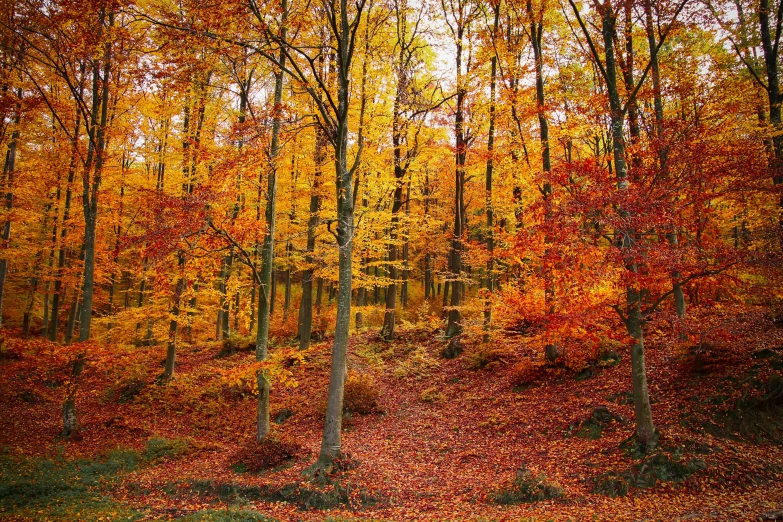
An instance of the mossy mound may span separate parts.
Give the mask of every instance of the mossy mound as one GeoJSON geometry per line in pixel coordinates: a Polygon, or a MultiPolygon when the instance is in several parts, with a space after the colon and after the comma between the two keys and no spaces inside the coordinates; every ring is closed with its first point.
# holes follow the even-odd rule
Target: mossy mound
{"type": "Polygon", "coordinates": [[[685,461],[678,454],[658,453],[646,458],[633,466],[628,470],[607,472],[589,480],[592,492],[612,497],[627,495],[632,488],[643,489],[651,488],[660,482],[681,482],[696,472],[706,468],[705,464],[702,460],[696,459],[685,461]]]}
{"type": "Polygon", "coordinates": [[[541,474],[534,476],[532,472],[523,466],[518,472],[516,477],[510,487],[499,490],[491,495],[493,501],[503,505],[523,503],[531,503],[551,499],[561,498],[564,495],[562,489],[556,485],[548,482],[545,474],[541,474]]]}

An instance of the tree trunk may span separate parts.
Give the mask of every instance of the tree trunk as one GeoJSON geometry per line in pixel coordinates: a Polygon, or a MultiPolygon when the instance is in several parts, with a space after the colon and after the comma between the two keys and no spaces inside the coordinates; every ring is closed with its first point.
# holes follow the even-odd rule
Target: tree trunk
{"type": "MultiPolygon", "coordinates": [[[[494,288],[494,229],[492,195],[493,159],[495,134],[496,92],[497,54],[493,54],[491,58],[490,97],[490,107],[489,128],[487,144],[487,158],[485,178],[485,198],[487,235],[485,240],[488,253],[486,282],[487,292],[484,309],[484,343],[489,342],[492,325],[492,303],[494,288]]],[[[493,41],[497,36],[499,24],[500,4],[494,5],[493,41]]]]}
{"type": "Polygon", "coordinates": [[[220,277],[219,288],[220,293],[219,302],[219,308],[216,323],[216,340],[226,339],[231,336],[229,327],[230,321],[229,315],[230,311],[230,305],[227,293],[228,282],[233,264],[233,251],[223,258],[221,271],[219,277],[220,277]]]}
{"type": "MultiPolygon", "coordinates": [[[[769,119],[774,131],[772,140],[774,152],[770,167],[774,185],[778,186],[783,184],[783,139],[781,115],[783,98],[780,91],[778,65],[779,67],[779,41],[782,33],[780,29],[782,12],[778,8],[774,22],[776,29],[774,39],[770,30],[770,13],[776,12],[769,6],[769,0],[759,0],[759,12],[760,33],[767,78],[767,90],[769,105],[769,119]]],[[[779,201],[780,212],[778,218],[778,232],[780,245],[783,249],[783,195],[781,195],[779,201]]]]}
{"type": "MultiPolygon", "coordinates": [[[[626,325],[628,332],[636,341],[632,351],[632,370],[637,439],[643,448],[652,449],[655,444],[655,428],[653,424],[646,375],[644,356],[643,329],[641,313],[641,298],[643,291],[637,288],[635,282],[628,282],[626,288],[626,325]]],[[[602,33],[604,41],[606,61],[606,80],[611,112],[611,126],[616,180],[619,191],[627,191],[629,186],[628,181],[623,131],[624,118],[617,85],[613,43],[616,18],[608,2],[602,17],[602,33]]],[[[626,258],[626,269],[633,274],[638,273],[638,267],[632,253],[628,252],[632,245],[635,233],[632,229],[623,229],[616,231],[618,244],[626,258]]],[[[626,209],[620,209],[621,214],[630,219],[630,212],[626,209]]]]}
{"type": "Polygon", "coordinates": [[[400,300],[403,308],[407,308],[408,304],[409,272],[409,232],[407,223],[409,223],[410,205],[410,183],[407,184],[405,205],[406,223],[405,229],[403,232],[404,237],[402,251],[402,260],[403,264],[402,283],[400,300]]]}
{"type": "Polygon", "coordinates": [[[73,339],[75,328],[79,314],[80,304],[78,300],[78,293],[76,293],[71,303],[66,329],[65,338],[64,340],[66,345],[70,345],[73,339]]]}
{"type": "MultiPolygon", "coordinates": [[[[326,160],[325,155],[326,137],[319,127],[316,131],[316,140],[314,156],[315,169],[310,199],[309,216],[307,232],[307,252],[305,260],[307,267],[302,276],[302,291],[299,315],[299,349],[304,350],[309,348],[312,334],[313,306],[313,284],[315,259],[314,255],[316,240],[316,230],[320,220],[319,214],[321,203],[320,192],[321,188],[322,166],[326,160]]],[[[317,305],[320,309],[322,279],[318,278],[317,305]]]]}
{"type": "MultiPolygon", "coordinates": [[[[282,104],[283,78],[285,63],[285,53],[282,49],[279,54],[279,69],[275,71],[274,104],[274,113],[270,149],[271,167],[267,180],[267,199],[265,213],[267,226],[263,241],[258,314],[258,329],[256,341],[256,361],[264,361],[268,353],[269,322],[274,300],[272,296],[276,283],[274,276],[274,244],[277,185],[277,158],[280,146],[279,139],[282,121],[280,111],[282,104]]],[[[257,442],[262,442],[270,432],[269,409],[269,398],[270,384],[261,371],[256,375],[259,393],[257,415],[257,442]]],[[[282,0],[281,4],[282,8],[280,38],[285,42],[286,34],[286,19],[288,15],[288,0],[282,0]]]]}
{"type": "Polygon", "coordinates": [[[465,220],[464,188],[465,180],[465,163],[468,144],[464,127],[464,105],[467,92],[464,85],[462,70],[463,35],[466,28],[460,19],[456,27],[456,79],[457,89],[454,131],[456,139],[455,156],[455,175],[454,224],[451,248],[451,297],[445,336],[449,338],[459,334],[462,329],[461,321],[462,287],[461,281],[462,263],[461,255],[465,220]]]}
{"type": "MultiPolygon", "coordinates": [[[[424,262],[424,290],[425,302],[436,295],[434,285],[434,266],[432,252],[426,251],[424,262]]],[[[430,194],[431,190],[430,186],[429,169],[425,167],[425,179],[423,191],[424,207],[425,220],[429,214],[430,204],[430,194]]]]}
{"type": "Polygon", "coordinates": [[[178,319],[180,312],[180,302],[182,294],[184,290],[184,277],[185,259],[184,255],[181,251],[178,255],[178,268],[180,272],[176,282],[171,315],[172,313],[169,329],[169,337],[162,381],[167,382],[173,378],[176,362],[176,354],[177,338],[179,327],[178,319]]]}
{"type": "Polygon", "coordinates": [[[350,333],[352,283],[352,259],[354,235],[354,221],[353,174],[359,164],[361,149],[357,152],[352,168],[348,166],[349,81],[351,62],[354,48],[351,29],[357,27],[361,19],[361,8],[358,4],[354,19],[349,24],[347,0],[340,0],[338,18],[336,5],[332,5],[333,23],[338,57],[337,66],[338,105],[335,114],[334,136],[337,208],[337,220],[338,224],[336,236],[339,253],[338,271],[339,277],[337,300],[337,314],[331,363],[329,388],[324,428],[318,466],[323,468],[330,467],[334,459],[342,454],[341,432],[345,377],[346,379],[348,342],[350,333]]]}
{"type": "Polygon", "coordinates": [[[291,275],[290,257],[291,245],[289,242],[286,246],[286,250],[288,253],[288,265],[285,271],[285,279],[284,302],[284,323],[287,319],[290,308],[291,300],[291,285],[292,279],[291,275]]]}
{"type": "MultiPolygon", "coordinates": [[[[97,198],[102,179],[103,166],[105,158],[106,138],[106,129],[108,117],[109,90],[112,53],[111,42],[105,42],[103,53],[103,70],[101,75],[98,65],[100,60],[94,60],[93,71],[91,125],[88,133],[90,137],[83,181],[83,203],[85,223],[84,242],[84,273],[79,330],[79,342],[90,339],[94,292],[95,248],[98,207],[97,198]],[[93,165],[94,157],[94,171],[90,177],[90,169],[93,165]]],[[[99,22],[99,31],[103,31],[106,14],[102,7],[99,22]]],[[[112,27],[115,15],[111,11],[108,15],[108,26],[112,27]]]]}
{"type": "Polygon", "coordinates": [[[78,389],[78,381],[80,376],[83,371],[85,364],[85,355],[80,353],[72,363],[70,381],[68,392],[62,408],[63,426],[63,436],[70,437],[79,431],[80,427],[76,413],[75,402],[76,396],[78,389]]]}
{"type": "MultiPolygon", "coordinates": [[[[401,105],[406,82],[403,72],[398,72],[398,82],[393,110],[392,135],[394,162],[395,189],[393,193],[392,216],[388,235],[389,241],[387,245],[388,261],[388,271],[390,282],[386,288],[384,323],[381,332],[381,338],[391,341],[394,337],[394,330],[396,315],[396,308],[398,269],[397,263],[398,251],[399,214],[403,204],[403,180],[406,173],[402,158],[403,130],[401,126],[401,105]]],[[[400,65],[398,71],[403,70],[400,65]]]]}
{"type": "MultiPolygon", "coordinates": [[[[21,100],[21,88],[17,93],[17,113],[14,118],[15,129],[12,132],[5,159],[3,175],[3,180],[5,192],[4,199],[6,212],[10,211],[13,205],[13,187],[17,144],[19,137],[19,131],[18,127],[20,122],[19,107],[21,100]]],[[[8,269],[8,259],[4,256],[0,261],[0,326],[2,326],[3,304],[5,293],[5,286],[8,269]]],[[[3,225],[1,237],[3,247],[7,248],[9,243],[11,232],[11,222],[8,218],[3,225]]]]}
{"type": "MultiPolygon", "coordinates": [[[[543,68],[543,10],[536,16],[533,9],[532,2],[528,1],[527,6],[531,29],[531,40],[533,49],[536,75],[536,94],[537,112],[542,150],[542,167],[545,177],[542,190],[542,194],[544,201],[544,215],[545,225],[552,219],[552,205],[551,198],[553,190],[549,178],[551,171],[551,151],[549,141],[548,121],[545,110],[545,98],[543,68]]],[[[545,234],[545,245],[544,262],[542,268],[544,283],[544,290],[545,308],[549,317],[555,313],[555,300],[551,269],[548,262],[551,241],[549,234],[545,234]]],[[[560,354],[558,346],[551,338],[544,347],[546,361],[551,364],[556,362],[560,354]]]]}

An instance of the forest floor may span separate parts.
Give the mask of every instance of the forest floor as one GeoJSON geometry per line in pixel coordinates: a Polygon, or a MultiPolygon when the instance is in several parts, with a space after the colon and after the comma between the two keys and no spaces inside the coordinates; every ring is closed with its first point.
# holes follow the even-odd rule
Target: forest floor
{"type": "Polygon", "coordinates": [[[661,436],[655,455],[641,456],[623,444],[634,432],[629,349],[618,349],[620,360],[598,362],[581,372],[529,365],[534,355],[521,334],[494,340],[493,347],[469,346],[453,360],[440,356],[445,343],[435,330],[403,329],[394,342],[382,342],[374,331],[351,336],[349,372],[355,411],[344,422],[345,469],[316,483],[302,474],[318,458],[329,367],[330,342],[318,343],[290,368],[297,387],[274,386],[271,397],[274,443],[261,452],[253,450],[257,399],[225,375],[254,356],[246,350],[218,358],[219,344],[205,343],[180,348],[176,378],[167,385],[156,383],[166,347],[116,347],[113,363],[89,364],[81,380],[77,402],[81,431],[71,440],[60,439],[63,386],[55,368],[47,370],[47,342],[18,340],[7,330],[0,371],[0,519],[23,520],[755,520],[764,512],[783,508],[783,389],[779,376],[783,366],[783,329],[758,309],[724,310],[732,340],[701,347],[699,355],[677,347],[663,327],[648,326],[647,367],[654,419],[661,436]],[[274,467],[256,472],[246,470],[261,458],[274,467]],[[502,504],[515,498],[540,501],[502,504]]]}

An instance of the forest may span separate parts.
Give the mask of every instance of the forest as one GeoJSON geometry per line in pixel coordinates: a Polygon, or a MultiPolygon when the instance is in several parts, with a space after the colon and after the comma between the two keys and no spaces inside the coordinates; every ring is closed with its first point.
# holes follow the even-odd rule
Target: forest
{"type": "Polygon", "coordinates": [[[2,0],[0,9],[0,279],[0,520],[354,521],[435,520],[783,520],[783,50],[783,0],[269,0],[2,0]]]}

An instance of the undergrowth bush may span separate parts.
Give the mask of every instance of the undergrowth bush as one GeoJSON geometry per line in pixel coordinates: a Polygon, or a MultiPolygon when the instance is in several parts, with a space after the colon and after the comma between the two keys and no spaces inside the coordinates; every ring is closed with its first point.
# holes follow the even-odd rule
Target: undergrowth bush
{"type": "Polygon", "coordinates": [[[344,396],[344,410],[354,413],[363,414],[369,414],[377,411],[378,407],[377,402],[380,393],[377,384],[370,374],[362,373],[349,373],[345,383],[344,396]]]}
{"type": "Polygon", "coordinates": [[[543,379],[545,375],[545,368],[542,364],[533,362],[528,359],[524,359],[514,365],[512,372],[512,382],[514,386],[521,387],[526,387],[535,385],[543,379]]]}
{"type": "Polygon", "coordinates": [[[248,472],[256,473],[276,467],[294,458],[302,453],[302,447],[294,441],[282,440],[272,437],[267,437],[264,441],[259,444],[254,440],[247,444],[234,454],[232,461],[235,467],[248,472]]]}
{"type": "Polygon", "coordinates": [[[445,397],[438,386],[434,386],[424,390],[420,396],[421,400],[428,403],[435,403],[442,402],[445,398],[445,397]]]}
{"type": "Polygon", "coordinates": [[[513,350],[506,346],[498,346],[490,344],[484,344],[482,343],[468,355],[468,367],[474,370],[487,370],[507,363],[513,355],[513,350]]]}
{"type": "Polygon", "coordinates": [[[433,358],[423,346],[418,346],[411,352],[405,360],[400,363],[395,371],[395,376],[399,378],[412,377],[419,379],[429,376],[431,372],[438,368],[440,363],[437,359],[433,358]]]}
{"type": "MultiPolygon", "coordinates": [[[[336,508],[342,506],[350,506],[352,499],[358,498],[360,508],[376,504],[378,499],[360,490],[356,496],[353,486],[349,483],[342,483],[337,480],[328,480],[321,486],[312,485],[307,483],[295,483],[284,485],[280,487],[264,486],[248,486],[232,483],[218,483],[211,481],[196,481],[189,486],[190,490],[200,495],[214,495],[221,501],[226,503],[246,501],[287,502],[295,505],[301,510],[319,509],[323,510],[336,508]]],[[[236,518],[213,519],[209,518],[205,519],[195,518],[194,520],[244,520],[236,518]]],[[[269,520],[267,519],[251,518],[248,520],[269,520]]],[[[213,512],[208,516],[216,516],[213,512]]],[[[254,517],[255,512],[251,512],[254,517]]]]}
{"type": "Polygon", "coordinates": [[[621,424],[626,423],[624,418],[612,412],[606,406],[599,406],[593,410],[589,417],[571,424],[568,430],[569,434],[573,433],[576,437],[587,438],[592,440],[599,439],[603,434],[604,430],[616,423],[621,424]]]}
{"type": "Polygon", "coordinates": [[[216,355],[217,358],[228,357],[240,351],[252,351],[256,349],[255,340],[249,336],[243,336],[231,335],[222,341],[220,350],[216,355]]]}
{"type": "Polygon", "coordinates": [[[563,493],[561,488],[547,481],[545,474],[534,476],[524,465],[518,472],[516,477],[510,487],[497,491],[491,495],[493,500],[499,504],[506,504],[529,503],[562,497],[563,493]]]}

